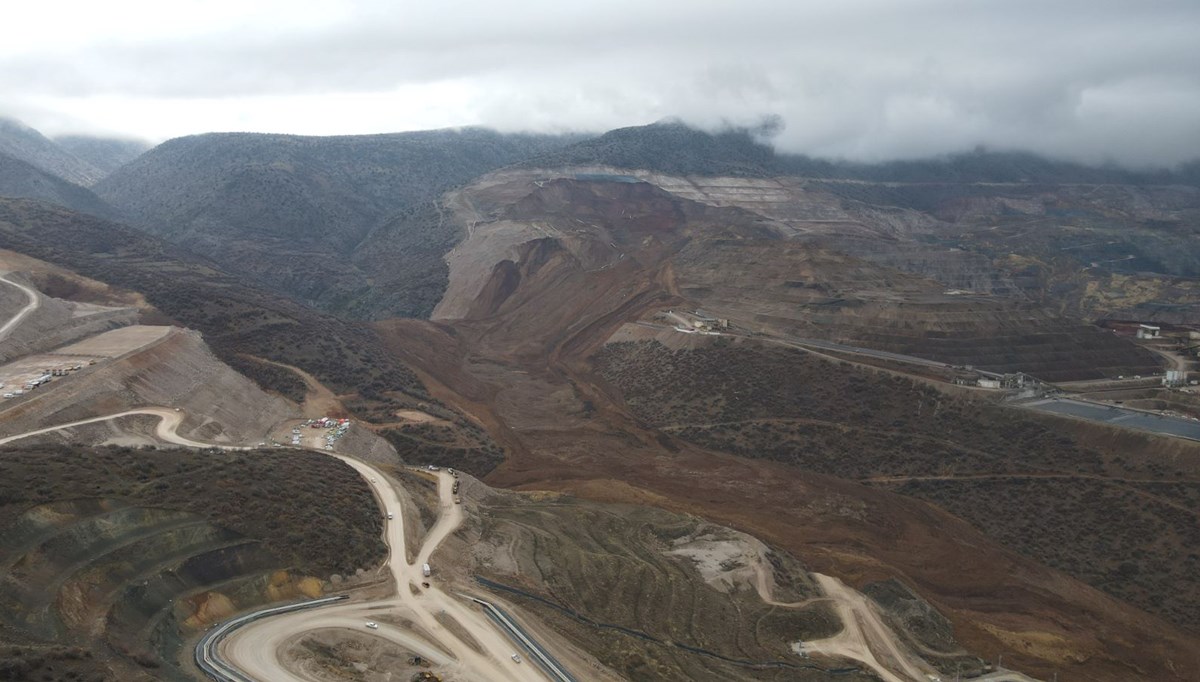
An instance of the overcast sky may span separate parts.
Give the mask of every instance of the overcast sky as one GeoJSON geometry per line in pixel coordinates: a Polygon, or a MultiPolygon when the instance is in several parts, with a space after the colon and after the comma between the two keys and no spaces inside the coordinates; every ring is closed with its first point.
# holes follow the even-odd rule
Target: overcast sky
{"type": "Polygon", "coordinates": [[[865,160],[920,156],[975,147],[1022,148],[1070,159],[1168,165],[1200,156],[1200,1],[924,0],[513,0],[356,0],[42,0],[6,4],[0,54],[0,114],[16,117],[48,134],[95,131],[159,140],[192,133],[233,130],[323,134],[384,132],[479,124],[505,130],[603,130],[675,117],[700,125],[749,124],[774,113],[786,123],[774,144],[788,151],[865,160]]]}

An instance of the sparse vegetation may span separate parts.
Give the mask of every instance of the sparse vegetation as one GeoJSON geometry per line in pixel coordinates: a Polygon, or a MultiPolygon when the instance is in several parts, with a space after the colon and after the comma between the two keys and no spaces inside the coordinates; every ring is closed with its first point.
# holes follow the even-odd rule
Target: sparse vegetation
{"type": "Polygon", "coordinates": [[[431,400],[415,374],[383,349],[375,333],[367,326],[347,323],[256,288],[198,258],[179,252],[160,240],[119,225],[32,202],[0,199],[0,245],[65,267],[98,280],[144,294],[150,303],[184,326],[198,329],[221,359],[238,364],[239,353],[272,359],[302,368],[338,392],[361,392],[366,413],[377,407],[380,414],[389,414],[410,400],[431,400]]]}
{"type": "Polygon", "coordinates": [[[1152,485],[1096,480],[1061,481],[1031,478],[1002,480],[932,480],[904,482],[894,490],[930,501],[965,519],[1003,543],[1113,595],[1195,630],[1200,628],[1200,518],[1195,500],[1200,494],[1200,481],[1172,485],[1194,502],[1188,504],[1154,494],[1152,485]]]}
{"type": "Polygon", "coordinates": [[[256,382],[260,387],[276,393],[297,403],[303,402],[307,394],[307,387],[303,380],[290,370],[242,355],[235,355],[225,359],[226,364],[256,382]]]}
{"type": "Polygon", "coordinates": [[[378,135],[319,137],[255,134],[212,134],[173,139],[118,169],[95,188],[104,199],[126,213],[139,226],[246,276],[261,287],[341,316],[365,319],[429,315],[445,289],[448,275],[441,258],[455,243],[459,227],[446,219],[435,203],[442,193],[483,173],[570,143],[578,138],[517,134],[507,135],[480,129],[378,135]]]}
{"type": "MultiPolygon", "coordinates": [[[[0,450],[0,555],[0,651],[11,655],[0,657],[0,679],[29,680],[180,679],[162,648],[180,647],[178,633],[165,633],[163,642],[144,640],[155,613],[176,598],[190,597],[191,590],[215,585],[232,592],[229,582],[254,581],[289,567],[298,576],[344,574],[379,563],[385,555],[380,515],[370,490],[354,470],[331,458],[307,451],[256,451],[240,453],[46,445],[0,450]],[[97,619],[104,625],[102,634],[78,628],[97,619]],[[88,600],[63,599],[63,594],[91,594],[88,600]]],[[[248,606],[269,597],[251,586],[240,593],[248,606]]]]}
{"type": "Polygon", "coordinates": [[[504,461],[504,451],[485,435],[479,432],[477,438],[471,436],[469,431],[457,432],[441,427],[423,427],[415,425],[401,428],[391,428],[380,431],[380,435],[393,445],[404,461],[419,464],[430,464],[455,468],[482,478],[504,461]],[[454,433],[454,441],[447,441],[447,437],[454,433]],[[436,440],[429,440],[427,436],[435,436],[436,440]]]}
{"type": "Polygon", "coordinates": [[[1086,445],[1056,420],[981,400],[952,397],[920,381],[819,359],[797,350],[757,344],[723,345],[674,352],[654,342],[607,345],[594,359],[603,376],[620,388],[627,403],[639,416],[667,432],[703,446],[746,457],[771,459],[801,468],[881,485],[939,504],[1010,547],[1143,608],[1193,628],[1200,626],[1200,577],[1184,549],[1200,543],[1195,512],[1200,486],[1193,473],[1161,458],[1086,445]]]}
{"type": "Polygon", "coordinates": [[[51,445],[0,450],[0,528],[10,525],[17,514],[31,506],[62,500],[84,498],[120,499],[135,504],[181,510],[205,516],[215,524],[259,540],[286,565],[317,575],[350,572],[382,561],[386,551],[381,539],[382,526],[374,499],[359,475],[344,464],[317,453],[298,450],[268,450],[239,453],[208,451],[198,455],[192,451],[51,445]]]}
{"type": "MultiPolygon", "coordinates": [[[[480,575],[518,591],[498,590],[559,632],[578,643],[629,680],[827,680],[830,673],[791,652],[792,642],[833,636],[841,625],[826,603],[818,602],[802,608],[783,608],[765,604],[751,585],[743,583],[724,592],[706,583],[690,558],[670,554],[680,539],[722,532],[699,519],[641,507],[589,503],[563,496],[540,497],[498,493],[485,499],[480,508],[478,528],[468,532],[480,575]]],[[[818,594],[801,565],[790,555],[772,551],[770,561],[782,574],[791,596],[800,599],[818,594]]],[[[868,674],[848,670],[837,679],[870,679],[868,674]]]]}

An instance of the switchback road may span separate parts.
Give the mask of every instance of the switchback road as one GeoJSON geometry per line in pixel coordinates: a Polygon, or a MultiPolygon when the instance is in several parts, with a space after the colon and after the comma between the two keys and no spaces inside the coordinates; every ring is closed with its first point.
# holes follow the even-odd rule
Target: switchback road
{"type": "MultiPolygon", "coordinates": [[[[379,628],[362,632],[392,641],[436,663],[441,663],[468,679],[509,682],[546,681],[539,668],[513,660],[514,645],[499,632],[482,612],[446,594],[435,583],[424,589],[421,582],[434,582],[422,575],[422,568],[443,541],[463,523],[463,506],[453,502],[454,477],[444,471],[436,474],[439,496],[439,518],[428,533],[415,561],[407,563],[403,505],[398,493],[382,472],[358,460],[325,451],[355,469],[369,484],[390,519],[385,522],[385,539],[389,549],[388,570],[392,573],[397,595],[383,600],[342,604],[281,615],[256,621],[233,632],[225,641],[216,644],[219,656],[251,678],[264,682],[288,681],[308,682],[307,677],[295,674],[285,662],[286,644],[311,631],[332,628],[364,629],[366,620],[378,621],[379,628]],[[388,624],[389,617],[412,622],[403,628],[388,624]]],[[[155,433],[161,440],[186,447],[244,450],[248,447],[217,445],[190,440],[176,433],[184,414],[171,408],[147,407],[33,430],[0,439],[0,445],[47,433],[134,415],[149,415],[161,418],[155,433]]]]}
{"type": "Polygon", "coordinates": [[[5,275],[0,275],[0,281],[17,288],[24,292],[29,299],[29,303],[25,306],[0,327],[0,341],[5,338],[30,314],[39,308],[41,304],[41,298],[39,294],[35,289],[8,279],[5,275]]]}
{"type": "Polygon", "coordinates": [[[221,656],[248,677],[265,682],[307,682],[307,678],[296,673],[287,658],[286,644],[311,631],[332,628],[348,628],[394,642],[446,667],[466,679],[517,682],[528,681],[546,682],[539,668],[512,660],[514,647],[480,611],[444,593],[432,579],[422,576],[422,565],[428,561],[441,543],[463,523],[462,505],[453,504],[453,477],[444,472],[438,472],[439,515],[412,564],[406,561],[403,505],[399,496],[386,477],[374,467],[348,457],[327,453],[344,461],[367,480],[387,513],[394,517],[385,523],[385,538],[390,550],[387,566],[394,579],[397,595],[376,601],[349,603],[259,620],[231,634],[220,649],[221,656]],[[365,629],[366,620],[378,622],[378,629],[365,629]],[[391,626],[391,622],[409,622],[404,628],[391,626]],[[432,583],[429,588],[420,587],[423,581],[432,583]]]}
{"type": "Polygon", "coordinates": [[[0,438],[0,446],[5,444],[29,437],[85,425],[137,415],[158,416],[160,420],[155,432],[156,437],[164,441],[178,445],[197,448],[218,448],[228,450],[244,450],[249,448],[238,446],[229,446],[198,442],[178,435],[177,430],[183,419],[183,414],[170,408],[154,407],[146,407],[77,421],[34,430],[11,436],[0,438]]]}

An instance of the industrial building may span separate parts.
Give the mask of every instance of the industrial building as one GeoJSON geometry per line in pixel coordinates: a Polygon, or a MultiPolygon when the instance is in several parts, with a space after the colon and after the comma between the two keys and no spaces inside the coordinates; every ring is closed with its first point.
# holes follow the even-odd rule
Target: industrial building
{"type": "Polygon", "coordinates": [[[1168,387],[1175,387],[1187,385],[1188,381],[1187,371],[1179,370],[1167,370],[1162,381],[1162,385],[1168,387]]]}

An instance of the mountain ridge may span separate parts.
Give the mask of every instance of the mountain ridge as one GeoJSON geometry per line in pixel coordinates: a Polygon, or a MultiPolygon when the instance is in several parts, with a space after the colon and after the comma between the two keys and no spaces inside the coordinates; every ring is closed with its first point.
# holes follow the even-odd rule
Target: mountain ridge
{"type": "Polygon", "coordinates": [[[88,135],[63,135],[52,138],[53,142],[93,166],[106,175],[153,147],[151,143],[136,139],[103,137],[88,135]]]}
{"type": "Polygon", "coordinates": [[[674,120],[616,129],[558,151],[523,163],[521,167],[587,165],[596,164],[688,175],[748,177],[765,177],[774,175],[887,182],[942,183],[981,182],[1115,184],[1177,184],[1200,185],[1200,159],[1170,169],[1137,170],[1111,166],[1097,166],[1053,159],[1028,151],[990,151],[984,148],[937,156],[872,163],[819,158],[797,153],[779,152],[751,129],[733,127],[709,133],[674,120]]]}
{"type": "Polygon", "coordinates": [[[67,181],[28,162],[4,153],[0,151],[0,196],[4,197],[30,199],[44,201],[82,212],[113,220],[120,218],[119,212],[107,204],[86,187],[67,181]]]}
{"type": "Polygon", "coordinates": [[[31,164],[46,172],[72,183],[84,186],[90,186],[100,179],[105,173],[51,140],[35,129],[13,119],[0,117],[0,152],[31,164]]]}

